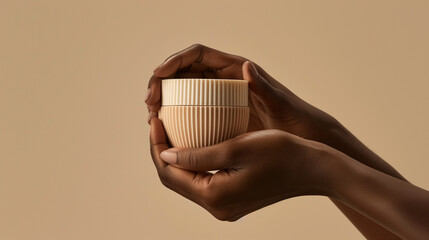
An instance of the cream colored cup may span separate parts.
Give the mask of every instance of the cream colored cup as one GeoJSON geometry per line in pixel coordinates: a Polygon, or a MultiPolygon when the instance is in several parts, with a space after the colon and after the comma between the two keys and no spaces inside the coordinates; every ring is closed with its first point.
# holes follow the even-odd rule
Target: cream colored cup
{"type": "Polygon", "coordinates": [[[158,115],[162,121],[169,139],[173,147],[203,147],[216,144],[246,132],[249,120],[248,93],[248,82],[244,80],[220,79],[166,79],[162,81],[162,105],[158,115]]]}

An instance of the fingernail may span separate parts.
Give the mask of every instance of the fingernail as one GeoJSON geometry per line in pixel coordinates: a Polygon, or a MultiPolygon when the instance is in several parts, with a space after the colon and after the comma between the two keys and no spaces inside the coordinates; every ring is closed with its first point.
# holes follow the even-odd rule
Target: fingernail
{"type": "Polygon", "coordinates": [[[162,62],[161,64],[154,69],[153,72],[155,72],[160,69],[163,64],[162,62]]]}
{"type": "Polygon", "coordinates": [[[145,102],[147,102],[148,98],[149,99],[151,95],[151,88],[148,88],[145,98],[145,102]]]}
{"type": "Polygon", "coordinates": [[[258,76],[258,72],[256,68],[252,62],[250,61],[248,62],[250,63],[249,66],[250,64],[249,69],[250,71],[253,76],[256,77],[258,76]]]}
{"type": "Polygon", "coordinates": [[[161,159],[170,164],[176,164],[177,162],[177,153],[169,150],[162,151],[160,155],[161,159]]]}

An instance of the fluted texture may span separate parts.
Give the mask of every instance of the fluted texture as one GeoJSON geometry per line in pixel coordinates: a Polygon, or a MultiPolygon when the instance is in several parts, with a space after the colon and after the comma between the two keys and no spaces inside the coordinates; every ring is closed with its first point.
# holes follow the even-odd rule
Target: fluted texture
{"type": "Polygon", "coordinates": [[[248,106],[248,82],[244,80],[220,79],[164,79],[162,82],[162,106],[169,106],[183,105],[194,106],[201,105],[206,106],[248,106]]]}
{"type": "Polygon", "coordinates": [[[216,144],[246,132],[249,119],[249,107],[211,106],[162,106],[158,114],[164,125],[166,132],[173,147],[189,147],[194,148],[199,147],[203,147],[216,144]]]}

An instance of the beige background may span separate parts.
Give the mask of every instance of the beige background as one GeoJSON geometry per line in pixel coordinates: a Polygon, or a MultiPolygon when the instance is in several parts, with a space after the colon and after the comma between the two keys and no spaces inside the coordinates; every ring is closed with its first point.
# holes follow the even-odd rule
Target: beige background
{"type": "Polygon", "coordinates": [[[284,201],[251,214],[235,223],[219,222],[201,208],[162,186],[158,178],[149,153],[147,116],[144,98],[147,83],[153,69],[171,54],[197,42],[254,60],[301,97],[335,116],[364,142],[383,157],[416,185],[429,189],[429,152],[427,147],[429,135],[429,5],[428,1],[239,1],[224,0],[220,1],[42,1],[0,0],[0,239],[193,239],[362,239],[361,235],[325,197],[302,197],[284,201]]]}

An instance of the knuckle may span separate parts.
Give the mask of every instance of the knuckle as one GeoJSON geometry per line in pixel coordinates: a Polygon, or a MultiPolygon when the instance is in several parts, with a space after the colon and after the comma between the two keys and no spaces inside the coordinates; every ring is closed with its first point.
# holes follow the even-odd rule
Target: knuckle
{"type": "Polygon", "coordinates": [[[202,49],[206,47],[207,46],[203,46],[205,45],[198,43],[196,43],[190,46],[192,47],[190,48],[195,49],[202,49]]]}
{"type": "Polygon", "coordinates": [[[206,205],[214,209],[216,209],[223,208],[225,204],[225,199],[226,199],[224,191],[223,191],[219,188],[214,187],[214,185],[213,184],[209,184],[204,191],[204,193],[203,200],[206,205]]]}
{"type": "Polygon", "coordinates": [[[234,220],[232,218],[232,213],[231,215],[230,211],[222,210],[215,210],[210,213],[217,219],[221,221],[230,221],[234,220]]]}
{"type": "Polygon", "coordinates": [[[168,188],[169,186],[168,182],[163,178],[160,177],[160,182],[161,180],[162,185],[168,188]]]}
{"type": "Polygon", "coordinates": [[[222,150],[218,152],[216,161],[222,162],[225,167],[230,167],[236,160],[240,158],[240,156],[244,153],[237,141],[237,139],[232,139],[230,144],[229,144],[222,148],[222,150]]]}
{"type": "Polygon", "coordinates": [[[192,151],[185,151],[184,154],[183,158],[184,160],[183,164],[191,169],[198,170],[199,165],[198,163],[196,154],[192,151]]]}
{"type": "Polygon", "coordinates": [[[231,147],[233,146],[231,144],[230,146],[225,148],[222,154],[219,155],[220,160],[223,160],[225,162],[229,162],[233,160],[239,156],[240,154],[240,152],[239,148],[235,147],[231,147]]]}
{"type": "Polygon", "coordinates": [[[231,217],[226,221],[231,222],[235,222],[239,219],[241,218],[238,216],[233,216],[231,217]]]}
{"type": "Polygon", "coordinates": [[[165,170],[161,169],[158,170],[158,175],[161,182],[164,186],[169,187],[169,179],[168,175],[165,170]]]}
{"type": "Polygon", "coordinates": [[[207,206],[212,207],[214,206],[212,205],[215,205],[213,201],[214,197],[213,190],[212,192],[208,186],[207,186],[203,189],[202,194],[202,200],[207,206]]]}
{"type": "MultiPolygon", "coordinates": [[[[233,155],[230,151],[231,147],[227,146],[225,146],[221,148],[216,148],[206,149],[202,150],[202,156],[204,156],[202,160],[204,160],[199,163],[201,169],[202,168],[207,169],[210,167],[206,165],[212,165],[208,162],[216,162],[216,164],[213,164],[212,168],[215,167],[223,169],[228,168],[232,165],[231,162],[233,155]],[[206,159],[209,158],[211,159],[206,159]]],[[[213,170],[215,169],[211,169],[209,170],[213,170]]]]}
{"type": "Polygon", "coordinates": [[[273,135],[282,135],[283,133],[283,131],[278,129],[269,129],[266,131],[273,135]]]}
{"type": "Polygon", "coordinates": [[[289,140],[288,134],[281,130],[275,129],[268,129],[270,130],[266,130],[269,135],[271,140],[271,144],[270,146],[274,148],[279,147],[281,147],[289,144],[290,138],[289,140]]]}
{"type": "Polygon", "coordinates": [[[251,61],[251,60],[245,57],[236,55],[237,59],[237,61],[241,64],[242,64],[247,61],[251,61]]]}
{"type": "Polygon", "coordinates": [[[204,198],[204,201],[206,205],[212,208],[218,208],[220,204],[219,203],[219,198],[218,198],[213,194],[206,194],[204,198]]]}
{"type": "Polygon", "coordinates": [[[147,105],[147,108],[149,112],[152,112],[157,113],[161,107],[159,102],[155,103],[157,104],[151,105],[147,105]]]}
{"type": "Polygon", "coordinates": [[[155,155],[156,156],[154,152],[154,146],[152,140],[151,141],[150,146],[150,150],[151,158],[154,159],[155,159],[155,155]]]}
{"type": "Polygon", "coordinates": [[[148,83],[148,88],[150,88],[158,79],[153,75],[152,75],[148,83]]]}

